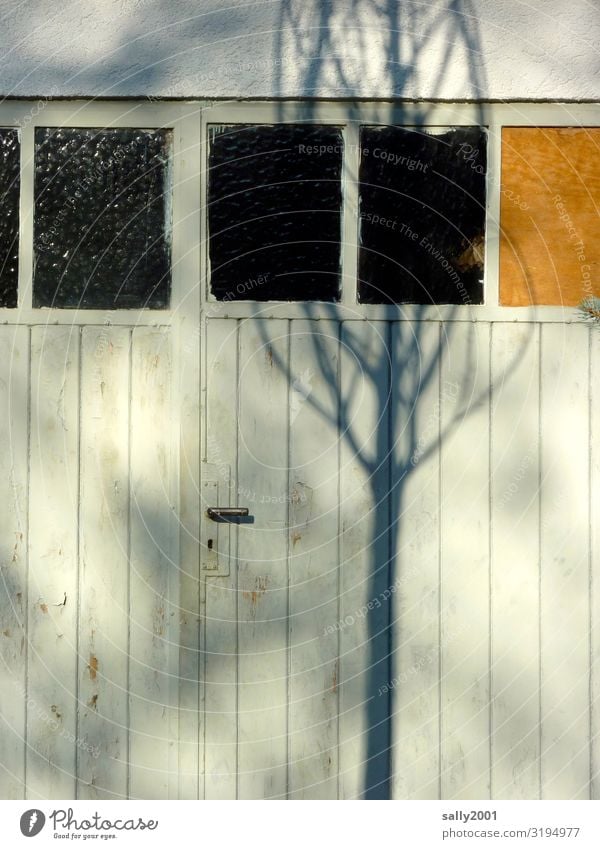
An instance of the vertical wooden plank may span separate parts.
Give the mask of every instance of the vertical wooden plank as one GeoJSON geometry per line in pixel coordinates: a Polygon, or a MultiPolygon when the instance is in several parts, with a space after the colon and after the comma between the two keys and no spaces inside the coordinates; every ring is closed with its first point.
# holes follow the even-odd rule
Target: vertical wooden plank
{"type": "Polygon", "coordinates": [[[539,772],[539,578],[539,325],[498,323],[492,326],[492,437],[491,448],[492,484],[492,797],[500,799],[537,799],[540,793],[539,772]]]}
{"type": "Polygon", "coordinates": [[[585,325],[542,325],[541,332],[541,457],[542,469],[541,532],[541,645],[542,797],[546,799],[589,798],[589,460],[589,330],[585,325]]]}
{"type": "Polygon", "coordinates": [[[389,603],[384,594],[389,588],[389,402],[390,380],[388,325],[383,322],[345,322],[342,329],[341,362],[341,400],[340,417],[342,572],[340,610],[340,767],[343,798],[388,798],[390,757],[389,706],[390,663],[389,652],[389,603]]]}
{"type": "Polygon", "coordinates": [[[26,669],[26,650],[27,640],[24,605],[27,598],[27,478],[29,369],[29,330],[25,327],[16,328],[0,327],[0,499],[3,506],[0,516],[0,799],[18,799],[24,797],[26,669]]]}
{"type": "Polygon", "coordinates": [[[200,535],[200,401],[199,397],[200,377],[199,337],[196,312],[194,326],[184,321],[180,333],[180,368],[178,377],[181,401],[180,510],[179,544],[180,548],[179,621],[179,740],[178,799],[195,800],[204,796],[201,753],[204,737],[204,715],[201,706],[204,693],[199,636],[201,632],[201,587],[198,539],[200,535]]]}
{"type": "MultiPolygon", "coordinates": [[[[237,593],[238,571],[234,557],[237,532],[235,527],[229,529],[221,525],[218,529],[218,558],[230,565],[228,577],[206,577],[205,654],[205,794],[207,799],[235,799],[237,790],[237,593]]],[[[218,319],[206,321],[206,411],[207,459],[214,466],[221,502],[248,505],[253,513],[254,504],[248,503],[248,493],[237,494],[236,468],[237,464],[238,400],[238,326],[235,320],[218,319]]]]}
{"type": "Polygon", "coordinates": [[[130,510],[130,665],[129,673],[130,725],[130,794],[131,798],[166,799],[169,791],[169,751],[174,742],[169,739],[172,688],[170,676],[177,676],[177,669],[169,667],[171,634],[176,632],[176,610],[172,608],[169,597],[170,570],[176,567],[172,559],[173,538],[171,498],[171,343],[169,330],[138,328],[133,331],[131,387],[130,510]]]}
{"type": "Polygon", "coordinates": [[[291,473],[290,524],[290,797],[300,799],[337,798],[338,770],[337,743],[338,731],[338,597],[339,567],[338,522],[338,403],[339,324],[298,320],[290,323],[290,469],[291,473]]]}
{"type": "Polygon", "coordinates": [[[79,329],[71,327],[33,327],[32,333],[31,368],[30,526],[28,635],[29,645],[28,676],[28,705],[27,793],[32,798],[61,799],[74,798],[76,753],[77,631],[78,506],[79,492],[79,329]]]}
{"type": "Polygon", "coordinates": [[[202,585],[200,579],[199,553],[200,519],[200,454],[201,436],[200,389],[200,332],[199,321],[202,284],[191,286],[189,282],[201,280],[200,269],[206,267],[204,249],[206,240],[202,231],[204,220],[198,199],[205,196],[203,169],[201,122],[199,110],[190,110],[182,104],[176,123],[174,138],[173,187],[173,257],[178,257],[172,268],[173,279],[171,307],[177,317],[173,322],[173,371],[178,391],[174,405],[179,413],[180,434],[179,471],[179,574],[174,574],[173,599],[178,598],[179,610],[179,694],[178,729],[174,732],[178,740],[177,764],[173,764],[170,795],[182,800],[203,799],[203,712],[199,709],[203,702],[204,692],[200,666],[202,630],[200,626],[202,585]]]}
{"type": "Polygon", "coordinates": [[[489,574],[489,359],[490,329],[488,324],[449,323],[444,326],[441,380],[443,387],[450,387],[457,400],[441,397],[441,617],[440,628],[442,732],[441,737],[441,798],[486,799],[490,795],[489,574]]]}
{"type": "Polygon", "coordinates": [[[238,583],[239,641],[239,795],[242,799],[281,798],[287,795],[288,613],[288,392],[288,323],[284,320],[247,320],[240,327],[240,391],[239,498],[250,500],[255,523],[239,527],[239,579],[238,583]]]}
{"type": "Polygon", "coordinates": [[[128,750],[127,728],[128,610],[128,563],[127,550],[129,527],[129,415],[130,333],[129,328],[87,327],[82,330],[81,373],[81,429],[80,538],[79,697],[78,798],[123,798],[127,796],[128,750]]]}
{"type": "Polygon", "coordinates": [[[600,444],[599,440],[600,428],[600,334],[595,327],[591,334],[590,357],[590,445],[591,449],[590,464],[591,587],[590,657],[591,669],[591,724],[590,759],[591,777],[590,798],[596,800],[600,799],[600,444]]]}
{"type": "MultiPolygon", "coordinates": [[[[393,725],[393,774],[392,797],[399,799],[437,799],[439,795],[439,748],[440,728],[439,703],[439,528],[440,324],[421,323],[416,329],[407,323],[393,323],[392,328],[392,453],[391,534],[393,572],[391,576],[393,655],[391,690],[393,725]]],[[[454,386],[442,388],[444,402],[451,404],[456,402],[454,386]]]]}

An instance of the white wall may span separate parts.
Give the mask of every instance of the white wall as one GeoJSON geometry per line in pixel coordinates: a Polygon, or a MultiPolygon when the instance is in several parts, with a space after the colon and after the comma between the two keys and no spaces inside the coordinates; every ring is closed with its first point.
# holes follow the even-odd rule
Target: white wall
{"type": "Polygon", "coordinates": [[[528,99],[598,99],[595,78],[599,68],[600,14],[597,4],[583,0],[500,0],[436,0],[432,4],[410,0],[273,0],[246,3],[239,0],[93,0],[67,2],[0,0],[0,93],[4,96],[70,96],[261,97],[284,96],[374,97],[528,99]]]}

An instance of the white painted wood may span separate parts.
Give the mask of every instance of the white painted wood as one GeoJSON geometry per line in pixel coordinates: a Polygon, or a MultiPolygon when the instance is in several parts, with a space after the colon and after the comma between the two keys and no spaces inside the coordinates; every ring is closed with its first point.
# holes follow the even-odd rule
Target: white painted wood
{"type": "Polygon", "coordinates": [[[141,328],[133,330],[131,386],[130,511],[130,553],[129,622],[130,636],[129,679],[130,794],[131,798],[160,799],[169,798],[169,753],[174,741],[170,739],[170,714],[176,707],[171,701],[173,691],[171,677],[178,675],[178,668],[168,665],[172,656],[169,645],[172,635],[177,633],[177,609],[171,603],[169,596],[169,572],[178,566],[172,559],[172,533],[171,482],[172,468],[170,420],[172,399],[171,342],[169,329],[155,330],[141,328]]]}
{"type": "MultiPolygon", "coordinates": [[[[129,608],[128,553],[129,519],[130,350],[131,332],[125,328],[89,328],[82,330],[81,379],[80,470],[79,681],[78,732],[81,742],[78,752],[78,798],[128,798],[128,700],[129,608]]],[[[134,439],[141,441],[144,434],[134,433],[134,439]]]]}
{"type": "Polygon", "coordinates": [[[239,797],[247,799],[286,797],[288,790],[287,712],[288,692],[288,499],[288,456],[289,348],[288,323],[284,321],[246,321],[240,328],[240,420],[238,475],[239,498],[245,497],[255,523],[240,526],[238,567],[239,673],[239,797]]]}
{"type": "Polygon", "coordinates": [[[34,127],[30,125],[21,128],[19,133],[21,150],[20,196],[19,201],[19,263],[18,267],[19,281],[18,301],[19,311],[17,319],[13,309],[7,308],[3,310],[6,314],[6,321],[11,322],[16,320],[20,323],[26,325],[42,322],[34,320],[32,308],[33,246],[34,196],[35,198],[34,181],[35,159],[34,127]]]}
{"type": "Polygon", "coordinates": [[[356,310],[358,283],[358,272],[359,198],[359,187],[358,178],[360,166],[360,124],[351,121],[346,124],[343,135],[344,141],[344,147],[342,181],[342,215],[343,237],[342,246],[343,260],[342,264],[343,276],[341,283],[340,301],[352,311],[356,310]]]}
{"type": "MultiPolygon", "coordinates": [[[[235,799],[237,792],[237,755],[238,733],[237,700],[237,651],[238,570],[235,556],[237,532],[236,527],[218,526],[204,515],[201,520],[214,532],[218,530],[217,558],[224,564],[229,562],[229,576],[220,578],[206,577],[205,654],[204,670],[206,685],[205,716],[205,794],[207,799],[235,799]]],[[[217,481],[223,504],[238,504],[252,508],[246,493],[237,495],[238,390],[238,326],[235,320],[209,320],[206,324],[206,354],[205,361],[207,458],[213,465],[213,477],[217,481]]]]}
{"type": "Polygon", "coordinates": [[[590,538],[591,542],[590,627],[591,700],[590,745],[590,798],[594,800],[600,799],[600,334],[592,331],[590,341],[590,538]]]}
{"type": "MultiPolygon", "coordinates": [[[[417,323],[450,321],[461,324],[501,322],[565,324],[584,324],[577,308],[565,306],[506,307],[491,303],[484,305],[461,305],[459,311],[455,305],[418,305],[410,304],[394,305],[378,304],[314,303],[311,307],[311,319],[332,320],[347,322],[404,321],[417,323]]],[[[306,317],[306,307],[300,302],[273,302],[229,301],[224,311],[227,317],[242,319],[255,318],[302,319],[306,317]]],[[[58,322],[68,320],[57,311],[51,317],[58,322]]],[[[222,310],[221,302],[211,301],[207,307],[222,310]]],[[[0,309],[0,322],[4,318],[0,309]]]]}
{"type": "MultiPolygon", "coordinates": [[[[489,322],[548,323],[561,325],[568,324],[584,324],[576,307],[562,306],[509,307],[492,304],[463,306],[458,313],[453,305],[363,305],[339,303],[335,304],[317,302],[311,305],[311,317],[315,319],[326,319],[340,321],[394,321],[399,319],[412,322],[429,322],[454,321],[458,323],[489,322]]],[[[78,326],[108,323],[112,325],[158,327],[176,322],[178,315],[174,310],[161,310],[159,319],[155,310],[119,310],[115,311],[54,309],[46,308],[20,310],[18,322],[14,309],[0,308],[0,324],[20,324],[28,326],[39,324],[55,324],[72,326],[75,319],[78,326]]],[[[229,318],[257,318],[302,319],[306,317],[306,306],[297,302],[257,302],[229,301],[223,313],[229,318]]],[[[222,307],[219,302],[210,301],[207,308],[217,308],[221,313],[222,307]]]]}
{"type": "Polygon", "coordinates": [[[320,122],[343,123],[349,120],[370,124],[401,123],[412,125],[422,121],[425,108],[428,121],[433,126],[444,126],[477,125],[481,120],[482,112],[502,124],[520,126],[600,126],[600,114],[596,103],[572,103],[567,105],[558,103],[459,103],[447,101],[443,102],[393,103],[389,101],[371,102],[346,101],[340,102],[319,100],[315,101],[286,101],[283,105],[279,102],[251,101],[214,102],[207,111],[211,123],[271,123],[279,121],[293,122],[307,118],[320,122]]]}
{"type": "Polygon", "coordinates": [[[0,500],[3,506],[0,516],[0,799],[24,799],[25,789],[25,723],[26,677],[27,531],[29,361],[29,331],[27,327],[15,328],[2,327],[0,332],[0,500]]]}
{"type": "Polygon", "coordinates": [[[180,542],[179,627],[179,714],[178,730],[179,754],[177,798],[188,800],[200,798],[201,768],[200,754],[204,738],[203,728],[204,716],[200,701],[203,690],[200,659],[200,632],[201,590],[198,542],[200,531],[199,487],[200,483],[200,418],[198,388],[200,384],[199,361],[199,334],[187,324],[180,334],[181,352],[179,378],[181,394],[180,496],[179,500],[180,542]]]}
{"type": "Polygon", "coordinates": [[[542,482],[541,505],[541,706],[542,731],[541,746],[542,796],[546,799],[589,798],[589,744],[590,712],[589,701],[589,445],[589,329],[585,327],[542,327],[541,332],[541,464],[542,482]]]}
{"type": "Polygon", "coordinates": [[[339,397],[339,325],[333,322],[292,321],[290,332],[290,406],[289,410],[290,468],[290,517],[289,538],[290,602],[289,741],[290,797],[296,799],[335,799],[338,795],[338,761],[339,633],[338,624],[339,566],[338,515],[339,491],[339,444],[338,421],[339,397]]]}
{"type": "Polygon", "coordinates": [[[492,401],[491,424],[492,520],[491,640],[492,712],[492,796],[501,799],[538,799],[540,794],[540,731],[539,558],[539,353],[539,327],[534,325],[497,324],[492,327],[492,401]]]}
{"type": "Polygon", "coordinates": [[[36,327],[32,329],[30,423],[31,433],[30,456],[28,631],[28,697],[26,770],[27,792],[30,798],[67,799],[75,797],[77,665],[78,555],[79,449],[79,374],[80,336],[78,328],[56,327],[36,327]]]}
{"type": "MultiPolygon", "coordinates": [[[[79,768],[79,795],[203,796],[204,740],[207,747],[207,797],[335,796],[336,732],[333,689],[318,702],[319,676],[332,670],[335,639],[341,639],[339,794],[351,798],[364,795],[370,771],[385,777],[389,752],[367,762],[380,717],[384,728],[387,708],[373,688],[403,674],[408,678],[384,696],[393,699],[393,795],[433,797],[439,769],[444,797],[486,797],[489,774],[494,797],[532,798],[541,791],[547,798],[598,796],[598,599],[596,575],[598,510],[597,393],[598,334],[592,334],[592,361],[587,363],[587,331],[572,307],[503,308],[496,305],[499,162],[498,141],[490,146],[487,304],[474,307],[352,304],[356,263],[355,144],[359,122],[409,121],[423,105],[218,103],[199,118],[202,103],[80,103],[48,103],[33,122],[29,102],[0,103],[5,124],[22,124],[22,176],[19,311],[0,308],[0,373],[0,440],[16,448],[0,455],[0,485],[4,490],[2,573],[9,591],[1,597],[0,627],[0,675],[29,676],[28,750],[17,734],[0,736],[0,789],[20,796],[26,763],[31,798],[72,797],[79,768]],[[317,550],[332,563],[334,527],[301,503],[289,502],[300,468],[314,481],[313,498],[333,499],[333,430],[324,428],[308,397],[295,419],[294,381],[314,359],[307,335],[287,361],[287,320],[305,321],[305,303],[205,303],[213,329],[207,344],[219,377],[207,370],[210,428],[223,444],[223,457],[207,457],[237,474],[237,377],[242,374],[240,479],[229,498],[252,507],[257,522],[235,529],[229,576],[199,582],[199,316],[206,256],[202,138],[207,122],[317,119],[346,128],[343,303],[310,305],[316,334],[325,319],[345,322],[342,419],[351,421],[340,442],[341,507],[344,523],[339,612],[354,619],[320,641],[301,639],[327,623],[333,609],[333,571],[320,572],[317,550]],[[33,310],[30,306],[34,126],[74,123],[80,126],[171,126],[175,128],[173,302],[167,311],[33,310]],[[450,336],[440,388],[455,380],[463,388],[465,417],[446,433],[458,405],[442,397],[443,492],[437,493],[435,453],[419,460],[401,489],[395,489],[390,520],[386,497],[397,468],[368,463],[386,452],[386,428],[401,458],[435,407],[435,380],[421,390],[411,436],[403,426],[400,398],[412,381],[397,351],[391,388],[383,369],[381,336],[399,339],[412,327],[426,356],[439,329],[450,336]],[[127,721],[116,723],[129,696],[114,683],[123,680],[123,649],[119,647],[107,678],[100,655],[95,679],[89,678],[91,615],[103,622],[94,646],[112,654],[122,643],[126,620],[116,613],[126,579],[122,547],[130,532],[123,514],[124,490],[108,485],[129,449],[141,503],[131,537],[136,563],[132,585],[133,637],[131,714],[133,769],[129,791],[125,783],[127,721]],[[412,574],[412,563],[420,567],[394,594],[394,667],[370,667],[369,620],[385,626],[387,613],[373,601],[380,589],[412,574]],[[504,507],[499,504],[530,448],[530,426],[540,415],[535,391],[537,335],[542,332],[542,499],[534,488],[534,458],[504,507]],[[133,326],[142,327],[131,418],[123,405],[129,374],[122,344],[133,326]],[[151,381],[146,368],[162,331],[156,325],[173,325],[173,366],[151,381]],[[180,588],[183,605],[164,609],[167,618],[181,628],[181,641],[146,618],[158,597],[175,602],[180,588]],[[497,322],[492,330],[493,415],[469,397],[489,390],[485,361],[489,320],[497,322]],[[29,587],[10,553],[14,534],[22,532],[32,561],[29,587]],[[403,532],[394,542],[395,572],[370,567],[385,561],[392,520],[403,532]],[[169,565],[173,543],[170,503],[179,511],[181,552],[169,565]],[[27,537],[27,408],[31,407],[29,541],[27,537]],[[215,355],[237,319],[242,323],[241,342],[215,355]],[[441,767],[436,748],[436,692],[442,692],[441,767]],[[94,344],[105,332],[118,345],[96,361],[94,344]],[[180,502],[171,458],[181,436],[180,502]],[[272,370],[257,351],[277,334],[272,370]],[[27,635],[18,632],[19,608],[11,603],[10,586],[29,621],[27,635]],[[542,688],[542,729],[535,727],[536,687],[542,688]],[[199,612],[206,588],[206,655],[199,612]],[[206,730],[200,726],[204,716],[202,659],[206,659],[206,730]],[[84,750],[98,738],[109,760],[84,750]],[[145,528],[160,527],[160,553],[145,528]],[[321,464],[311,458],[315,444],[329,455],[321,464]],[[78,363],[79,326],[90,325],[83,333],[83,361],[78,363]],[[443,520],[438,531],[435,506],[441,496],[443,520]],[[440,544],[442,584],[434,582],[440,544]],[[434,650],[441,629],[441,673],[434,650]],[[173,689],[179,690],[179,720],[174,713],[173,689]],[[327,588],[311,607],[315,584],[327,588]],[[28,393],[27,357],[31,356],[32,392],[28,393]],[[10,358],[14,338],[23,359],[10,358]],[[383,397],[391,390],[392,422],[383,397]],[[77,573],[78,543],[86,554],[77,573]],[[407,674],[423,657],[432,662],[407,674]],[[541,627],[541,665],[535,664],[541,627]],[[98,403],[97,377],[106,393],[98,403]],[[371,601],[369,618],[358,614],[371,601]]],[[[485,107],[491,125],[596,126],[600,118],[595,104],[495,104],[485,107]]],[[[429,120],[439,124],[471,124],[482,112],[478,105],[428,105],[429,120]]],[[[0,686],[0,721],[19,729],[24,720],[23,693],[9,700],[0,686]]],[[[383,626],[376,639],[379,658],[389,637],[383,626]]],[[[310,390],[326,402],[325,383],[310,390]]]]}
{"type": "Polygon", "coordinates": [[[178,639],[172,639],[170,650],[179,653],[179,679],[171,678],[171,684],[177,687],[179,707],[171,733],[179,744],[171,749],[169,797],[183,799],[199,799],[203,793],[201,771],[203,738],[203,712],[198,709],[204,691],[200,674],[200,621],[201,589],[198,545],[200,522],[199,498],[200,464],[200,330],[198,320],[200,309],[200,288],[189,283],[200,278],[200,175],[201,149],[199,109],[188,109],[179,104],[179,116],[174,122],[172,268],[172,321],[160,314],[161,324],[172,326],[173,401],[172,407],[173,448],[178,454],[178,474],[173,474],[174,502],[178,507],[179,528],[173,528],[179,536],[178,570],[171,570],[170,594],[174,604],[178,604],[178,639]]]}
{"type": "Polygon", "coordinates": [[[340,427],[341,479],[340,496],[342,547],[341,563],[340,634],[340,777],[342,798],[386,798],[388,794],[389,757],[389,692],[382,691],[390,682],[388,617],[390,603],[382,596],[389,587],[388,507],[389,479],[388,455],[389,445],[389,327],[384,323],[343,324],[341,342],[341,392],[340,427]]]}
{"type": "Polygon", "coordinates": [[[597,103],[589,102],[559,103],[543,102],[471,103],[446,101],[417,103],[381,101],[290,100],[285,102],[249,101],[175,101],[167,99],[151,102],[147,99],[105,100],[79,98],[64,100],[46,100],[40,113],[32,115],[32,102],[28,100],[6,100],[0,104],[0,122],[4,126],[97,126],[146,127],[174,125],[181,117],[194,117],[204,107],[211,123],[239,122],[244,123],[268,123],[280,120],[295,122],[304,119],[341,124],[348,120],[370,123],[403,122],[410,125],[422,119],[424,107],[432,125],[474,125],[481,119],[482,110],[500,124],[519,126],[600,126],[600,116],[597,103]]]}
{"type": "Polygon", "coordinates": [[[395,323],[392,327],[391,452],[392,471],[390,540],[392,553],[390,584],[392,611],[392,688],[390,696],[392,707],[392,798],[439,799],[440,692],[439,687],[439,571],[440,567],[439,510],[440,349],[440,325],[395,323]]]}
{"type": "Polygon", "coordinates": [[[444,324],[442,335],[441,412],[441,546],[440,654],[442,730],[441,737],[441,798],[489,799],[490,751],[489,584],[489,326],[479,325],[463,328],[453,323],[444,324]]]}

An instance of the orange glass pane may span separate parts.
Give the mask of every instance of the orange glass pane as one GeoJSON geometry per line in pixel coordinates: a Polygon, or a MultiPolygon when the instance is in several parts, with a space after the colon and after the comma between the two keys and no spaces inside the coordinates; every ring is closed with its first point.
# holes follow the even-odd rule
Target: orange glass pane
{"type": "Polygon", "coordinates": [[[513,306],[538,305],[556,305],[575,306],[591,294],[600,297],[600,128],[536,128],[512,127],[502,129],[501,226],[500,257],[500,304],[513,306]]]}

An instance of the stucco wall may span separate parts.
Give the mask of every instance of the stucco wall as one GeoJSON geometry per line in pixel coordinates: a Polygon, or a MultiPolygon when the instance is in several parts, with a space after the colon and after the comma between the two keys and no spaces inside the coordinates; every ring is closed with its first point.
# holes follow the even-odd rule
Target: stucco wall
{"type": "Polygon", "coordinates": [[[0,93],[4,96],[86,96],[245,97],[301,96],[528,99],[597,99],[598,93],[600,10],[597,3],[584,0],[432,0],[260,0],[256,3],[233,0],[78,0],[67,3],[42,0],[21,3],[0,0],[0,93]]]}

